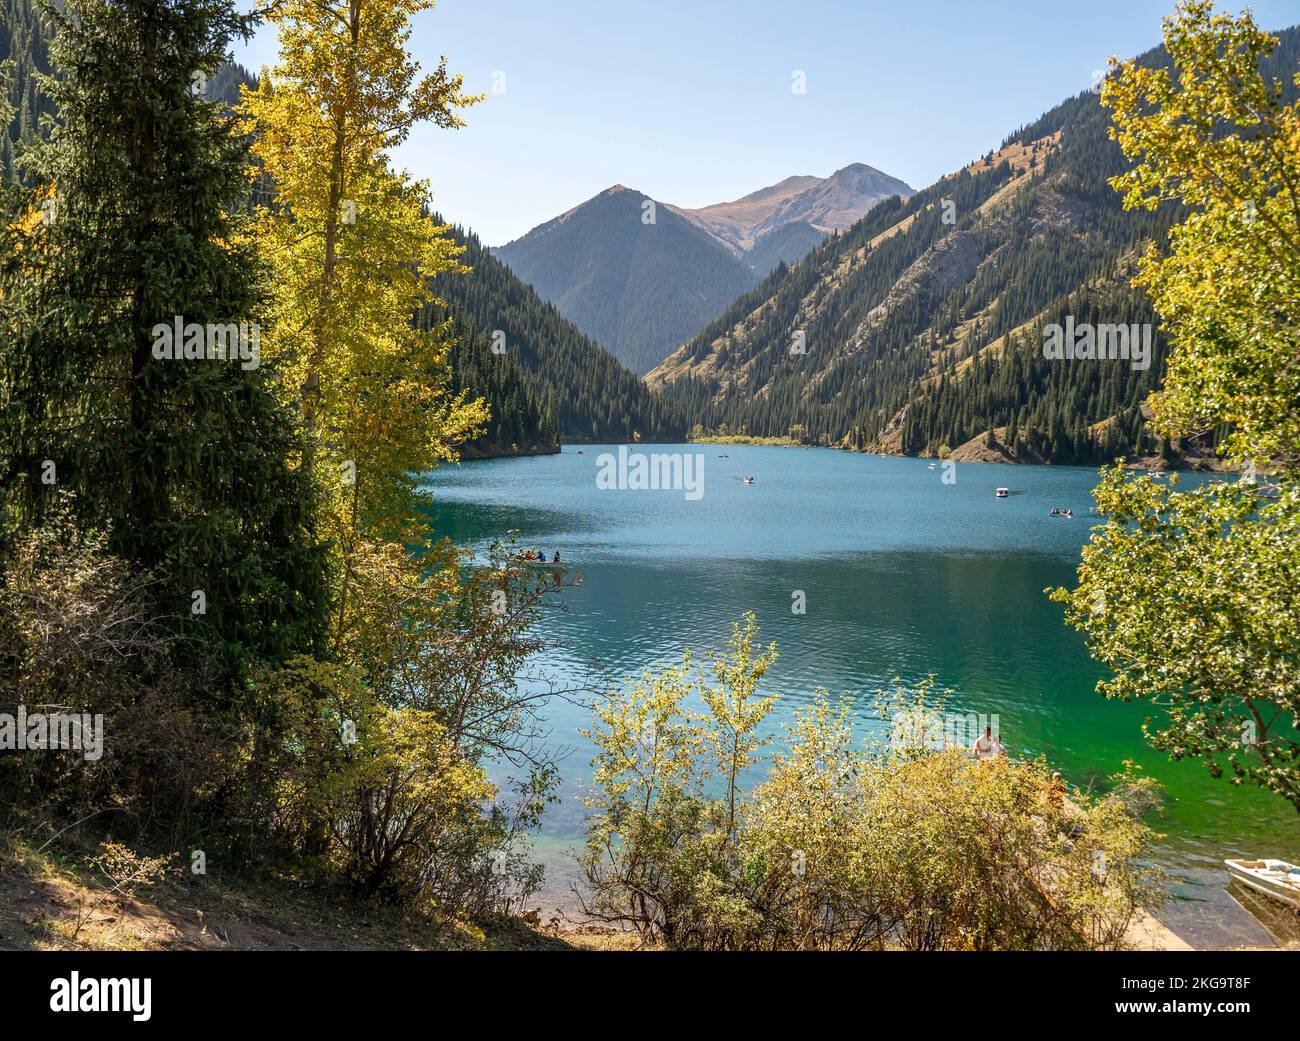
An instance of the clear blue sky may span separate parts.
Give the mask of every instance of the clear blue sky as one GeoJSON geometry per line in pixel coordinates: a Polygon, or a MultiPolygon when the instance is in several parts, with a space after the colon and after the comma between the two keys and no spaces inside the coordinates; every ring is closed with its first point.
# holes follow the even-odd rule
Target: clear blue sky
{"type": "MultiPolygon", "coordinates": [[[[618,182],[663,201],[691,207],[729,200],[793,174],[826,175],[851,162],[865,162],[920,188],[978,156],[1048,108],[1087,87],[1111,54],[1132,56],[1160,42],[1160,18],[1174,8],[1174,0],[857,0],[692,0],[440,0],[436,9],[416,17],[411,44],[418,59],[431,66],[444,53],[471,93],[489,91],[488,99],[465,114],[470,126],[456,131],[418,129],[396,157],[401,165],[432,184],[434,203],[448,219],[470,226],[490,245],[500,245],[618,182]],[[793,71],[806,74],[806,94],[791,92],[793,71]],[[491,93],[494,73],[504,74],[505,93],[491,93]]],[[[1300,22],[1299,0],[1262,0],[1252,5],[1259,23],[1273,29],[1300,22]]],[[[274,60],[274,34],[265,30],[236,56],[254,71],[274,60]]]]}

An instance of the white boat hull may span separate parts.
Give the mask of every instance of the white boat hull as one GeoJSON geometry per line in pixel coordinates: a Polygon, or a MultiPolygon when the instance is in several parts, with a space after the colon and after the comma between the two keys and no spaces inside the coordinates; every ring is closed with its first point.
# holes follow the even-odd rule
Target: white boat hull
{"type": "Polygon", "coordinates": [[[1229,859],[1225,861],[1234,879],[1253,890],[1285,904],[1300,912],[1300,867],[1278,860],[1245,861],[1229,859]]]}

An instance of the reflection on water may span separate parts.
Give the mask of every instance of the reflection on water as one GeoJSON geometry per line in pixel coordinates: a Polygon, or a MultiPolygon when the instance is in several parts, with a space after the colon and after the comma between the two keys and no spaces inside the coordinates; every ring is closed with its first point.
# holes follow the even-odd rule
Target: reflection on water
{"type": "Polygon", "coordinates": [[[1233,879],[1226,891],[1231,898],[1265,928],[1274,941],[1281,946],[1300,948],[1300,913],[1280,902],[1268,898],[1233,879]]]}
{"type": "MultiPolygon", "coordinates": [[[[597,447],[546,457],[476,462],[438,472],[432,480],[438,529],[460,543],[477,544],[516,529],[524,545],[561,555],[583,584],[562,594],[567,610],[548,612],[541,665],[562,684],[608,688],[654,664],[724,645],[730,624],[748,609],[757,613],[763,641],[776,640],[782,656],[767,677],[782,698],[772,720],[776,726],[819,687],[854,698],[863,734],[873,727],[870,694],[896,676],[912,682],[930,673],[955,692],[954,709],[999,715],[1004,742],[1015,755],[1046,755],[1076,786],[1098,786],[1131,758],[1165,785],[1167,797],[1160,862],[1174,877],[1175,899],[1161,916],[1194,944],[1266,944],[1269,938],[1225,893],[1224,856],[1300,857],[1300,818],[1282,799],[1213,781],[1194,762],[1172,763],[1141,744],[1142,706],[1107,702],[1094,691],[1101,672],[1043,590],[1069,583],[1089,528],[1093,470],[958,464],[953,485],[921,460],[863,456],[828,450],[692,446],[705,454],[704,496],[692,502],[679,492],[597,490],[595,482],[597,447]],[[806,615],[791,612],[795,591],[806,596],[806,615]],[[1073,509],[1074,519],[1050,517],[1053,506],[1073,509]],[[1013,488],[1008,499],[993,496],[999,484],[1013,488]]],[[[573,878],[570,851],[582,837],[581,791],[592,749],[577,731],[587,723],[585,710],[557,700],[546,714],[555,747],[567,749],[561,805],[549,811],[539,853],[548,864],[551,899],[557,903],[573,878]]]]}

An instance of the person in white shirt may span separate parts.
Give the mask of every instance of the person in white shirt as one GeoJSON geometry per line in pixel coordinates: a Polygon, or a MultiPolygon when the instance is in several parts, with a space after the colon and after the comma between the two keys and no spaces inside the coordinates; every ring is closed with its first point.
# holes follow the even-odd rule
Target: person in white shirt
{"type": "Polygon", "coordinates": [[[972,749],[972,753],[977,760],[982,760],[992,758],[998,754],[995,750],[995,742],[991,735],[991,726],[986,726],[984,734],[976,740],[972,749]]]}

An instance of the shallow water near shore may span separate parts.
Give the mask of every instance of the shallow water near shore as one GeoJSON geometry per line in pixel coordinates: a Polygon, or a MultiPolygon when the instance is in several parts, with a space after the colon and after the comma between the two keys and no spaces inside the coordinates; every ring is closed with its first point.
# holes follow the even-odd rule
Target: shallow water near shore
{"type": "MultiPolygon", "coordinates": [[[[1103,672],[1042,590],[1072,583],[1080,549],[1097,517],[1089,513],[1095,469],[957,464],[952,485],[927,460],[869,456],[826,449],[692,445],[639,447],[646,452],[700,452],[704,458],[703,492],[598,489],[598,456],[617,447],[566,446],[560,455],[479,461],[442,469],[430,477],[437,530],[460,544],[479,545],[515,528],[523,546],[558,552],[583,583],[558,595],[566,609],[547,612],[541,631],[547,645],[536,664],[560,685],[605,689],[648,667],[724,646],[732,622],[748,609],[757,613],[762,641],[776,641],[782,654],[766,679],[781,698],[770,720],[774,729],[820,688],[854,698],[863,735],[877,727],[870,696],[896,676],[913,683],[929,674],[955,693],[952,709],[998,716],[1003,741],[1014,756],[1045,755],[1073,786],[1099,787],[1131,758],[1164,785],[1166,800],[1158,862],[1174,879],[1161,919],[1196,947],[1269,944],[1268,934],[1229,896],[1224,856],[1268,856],[1300,861],[1300,815],[1279,797],[1212,779],[1198,762],[1173,762],[1145,746],[1140,732],[1145,706],[1108,702],[1093,689],[1103,672]],[[796,590],[806,596],[806,614],[790,610],[796,590]],[[1073,519],[1051,517],[1051,507],[1071,508],[1073,519]]],[[[561,803],[550,808],[535,850],[547,867],[547,886],[535,903],[572,912],[573,856],[582,840],[581,787],[588,775],[587,710],[557,698],[545,710],[550,746],[563,753],[561,803]]]]}

